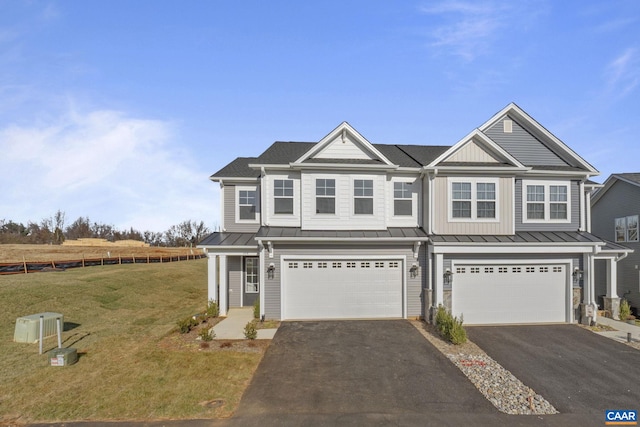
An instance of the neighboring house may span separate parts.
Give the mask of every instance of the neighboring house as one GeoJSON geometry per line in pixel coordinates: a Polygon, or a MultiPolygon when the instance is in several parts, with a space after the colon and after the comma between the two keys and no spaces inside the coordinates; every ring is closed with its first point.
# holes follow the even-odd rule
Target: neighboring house
{"type": "Polygon", "coordinates": [[[611,263],[626,250],[609,244],[589,233],[589,197],[596,184],[588,180],[599,172],[517,106],[510,104],[453,146],[372,144],[345,121],[318,142],[276,142],[257,157],[238,158],[210,177],[221,185],[222,231],[209,236],[199,244],[209,254],[209,298],[218,300],[223,315],[229,307],[248,306],[259,300],[261,316],[274,319],[397,318],[430,317],[434,307],[442,304],[469,324],[591,321],[595,315],[596,299],[592,272],[595,258],[605,255],[611,263]]]}
{"type": "Polygon", "coordinates": [[[639,236],[640,196],[640,173],[622,173],[611,175],[594,195],[591,202],[592,210],[592,225],[594,234],[635,250],[627,258],[617,264],[617,271],[612,272],[617,275],[617,288],[607,289],[606,276],[612,273],[607,271],[608,266],[596,262],[596,294],[602,297],[605,308],[611,310],[614,317],[618,311],[619,297],[626,298],[632,306],[636,314],[640,304],[640,247],[639,236]]]}

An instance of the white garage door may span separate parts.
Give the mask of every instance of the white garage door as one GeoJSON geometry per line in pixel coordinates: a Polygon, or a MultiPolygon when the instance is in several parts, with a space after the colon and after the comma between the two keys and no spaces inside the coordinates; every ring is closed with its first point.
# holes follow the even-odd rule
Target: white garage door
{"type": "Polygon", "coordinates": [[[359,318],[402,318],[403,314],[402,260],[363,259],[359,260],[328,260],[286,259],[283,263],[283,319],[326,319],[359,318]]]}
{"type": "Polygon", "coordinates": [[[464,324],[525,323],[566,322],[568,282],[567,264],[537,264],[509,265],[499,264],[465,265],[455,263],[452,287],[452,310],[455,315],[464,315],[464,324]]]}

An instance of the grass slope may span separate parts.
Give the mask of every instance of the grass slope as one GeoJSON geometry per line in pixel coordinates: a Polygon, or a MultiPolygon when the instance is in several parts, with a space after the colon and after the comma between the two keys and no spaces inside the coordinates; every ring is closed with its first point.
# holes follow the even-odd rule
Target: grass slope
{"type": "MultiPolygon", "coordinates": [[[[226,352],[183,352],[159,348],[158,341],[174,328],[176,320],[205,309],[206,303],[206,259],[166,264],[109,266],[25,275],[0,276],[0,420],[28,422],[40,421],[189,418],[231,416],[260,359],[260,354],[226,352]],[[65,324],[79,325],[63,333],[63,347],[76,347],[81,355],[77,364],[65,367],[50,367],[46,355],[38,355],[38,344],[13,343],[15,318],[44,311],[61,312],[65,317],[65,324]],[[210,410],[199,403],[222,398],[226,403],[221,407],[210,410]]],[[[57,344],[55,337],[44,341],[44,350],[53,349],[57,344]]]]}

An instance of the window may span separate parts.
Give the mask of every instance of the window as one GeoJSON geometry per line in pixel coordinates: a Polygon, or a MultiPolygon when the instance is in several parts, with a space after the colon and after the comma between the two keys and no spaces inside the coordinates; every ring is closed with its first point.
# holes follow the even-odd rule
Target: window
{"type": "Polygon", "coordinates": [[[347,262],[346,265],[347,263],[347,268],[356,268],[356,263],[354,262],[347,262]]]}
{"type": "Polygon", "coordinates": [[[342,263],[340,262],[333,262],[332,264],[332,268],[340,268],[342,267],[342,263]]]}
{"type": "Polygon", "coordinates": [[[239,220],[256,220],[257,203],[256,202],[256,190],[239,190],[238,193],[239,215],[239,220]]]}
{"type": "Polygon", "coordinates": [[[499,267],[498,270],[499,273],[508,273],[508,267],[499,267]]]}
{"type": "Polygon", "coordinates": [[[293,180],[276,179],[274,182],[274,214],[293,214],[293,180]]]}
{"type": "Polygon", "coordinates": [[[384,268],[384,262],[375,262],[375,268],[384,268]]]}
{"type": "Polygon", "coordinates": [[[399,262],[395,261],[391,261],[393,262],[389,262],[389,268],[398,268],[399,266],[399,262]]]}
{"type": "Polygon", "coordinates": [[[290,261],[288,265],[289,267],[290,268],[298,268],[298,263],[291,262],[290,261]]]}
{"type": "Polygon", "coordinates": [[[615,242],[638,242],[639,240],[638,224],[639,220],[639,215],[634,215],[620,218],[616,218],[615,223],[615,242]]]}
{"type": "Polygon", "coordinates": [[[394,182],[394,216],[412,216],[412,184],[407,182],[394,182]]]}
{"type": "Polygon", "coordinates": [[[303,268],[308,269],[314,268],[313,267],[313,263],[311,262],[304,262],[303,264],[303,268]]]}
{"type": "Polygon", "coordinates": [[[316,214],[335,214],[335,179],[316,179],[316,214]]]}
{"type": "Polygon", "coordinates": [[[370,262],[361,262],[360,265],[361,268],[370,268],[370,262]]]}
{"type": "Polygon", "coordinates": [[[354,182],[354,214],[373,214],[373,180],[368,180],[356,179],[354,182]]]}
{"type": "Polygon", "coordinates": [[[535,273],[535,267],[526,267],[526,272],[529,273],[535,273]]]}
{"type": "Polygon", "coordinates": [[[523,222],[570,222],[570,187],[568,183],[556,182],[551,182],[543,183],[541,182],[523,181],[523,222]]]}
{"type": "Polygon", "coordinates": [[[325,262],[319,262],[318,264],[318,268],[327,268],[327,263],[325,262]]]}
{"type": "Polygon", "coordinates": [[[259,293],[259,275],[258,270],[259,262],[259,258],[251,257],[247,257],[245,261],[245,293],[259,293]]]}
{"type": "Polygon", "coordinates": [[[467,270],[463,267],[456,267],[456,273],[465,273],[466,271],[467,270]]]}
{"type": "Polygon", "coordinates": [[[467,180],[450,180],[450,197],[451,201],[450,210],[450,220],[464,220],[495,221],[497,218],[496,208],[497,198],[497,180],[483,180],[469,179],[467,180]]]}

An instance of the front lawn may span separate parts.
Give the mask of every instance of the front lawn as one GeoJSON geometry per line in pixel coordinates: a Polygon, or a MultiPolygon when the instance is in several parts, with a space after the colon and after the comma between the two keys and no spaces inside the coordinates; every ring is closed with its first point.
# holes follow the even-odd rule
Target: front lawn
{"type": "MultiPolygon", "coordinates": [[[[176,320],[206,309],[207,260],[197,260],[164,264],[144,264],[96,267],[56,272],[22,275],[0,276],[0,422],[23,422],[85,420],[142,420],[176,418],[228,417],[233,413],[262,356],[262,352],[211,352],[160,345],[176,326],[176,320]],[[38,355],[38,344],[13,343],[15,318],[46,311],[59,312],[64,315],[63,347],[72,347],[78,350],[80,357],[75,365],[63,367],[49,366],[46,354],[38,355]],[[221,406],[205,404],[220,399],[225,402],[221,406]]],[[[44,341],[45,352],[58,345],[54,336],[44,341]]]]}

